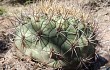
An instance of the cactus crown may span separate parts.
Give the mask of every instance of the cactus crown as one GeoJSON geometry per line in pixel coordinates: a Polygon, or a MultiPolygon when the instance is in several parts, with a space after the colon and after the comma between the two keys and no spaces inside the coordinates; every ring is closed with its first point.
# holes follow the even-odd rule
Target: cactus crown
{"type": "Polygon", "coordinates": [[[38,60],[43,62],[53,67],[57,67],[69,65],[73,65],[75,61],[75,65],[78,65],[83,59],[90,58],[94,55],[95,39],[94,31],[93,27],[89,24],[86,24],[84,23],[80,20],[76,19],[73,17],[63,17],[62,15],[58,15],[49,17],[47,14],[42,14],[44,15],[36,16],[23,16],[23,22],[17,27],[16,28],[16,33],[15,44],[18,49],[25,54],[29,56],[35,58],[33,59],[38,59],[38,60]]]}

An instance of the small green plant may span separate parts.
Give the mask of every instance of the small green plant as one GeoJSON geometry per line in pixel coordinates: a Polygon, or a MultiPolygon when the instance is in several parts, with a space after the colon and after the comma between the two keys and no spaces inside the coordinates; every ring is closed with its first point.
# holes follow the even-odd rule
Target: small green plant
{"type": "Polygon", "coordinates": [[[2,14],[6,13],[6,10],[2,7],[0,7],[0,15],[4,15],[2,14]]]}
{"type": "Polygon", "coordinates": [[[61,67],[68,66],[72,67],[76,69],[77,68],[81,68],[81,66],[85,66],[86,69],[86,63],[89,63],[89,60],[93,58],[95,53],[95,49],[96,43],[95,34],[93,26],[89,25],[91,24],[86,24],[81,21],[82,20],[76,19],[72,16],[73,17],[64,17],[61,15],[57,15],[49,16],[45,14],[37,16],[22,16],[23,19],[19,20],[20,25],[16,26],[16,31],[15,44],[18,49],[23,53],[45,64],[55,68],[59,68],[61,67]]]}

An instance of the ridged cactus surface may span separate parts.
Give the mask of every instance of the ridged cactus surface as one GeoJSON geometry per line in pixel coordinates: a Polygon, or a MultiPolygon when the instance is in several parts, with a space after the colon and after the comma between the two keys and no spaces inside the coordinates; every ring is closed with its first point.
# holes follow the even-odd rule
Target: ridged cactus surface
{"type": "Polygon", "coordinates": [[[46,15],[42,15],[44,16],[34,17],[36,16],[24,17],[25,19],[17,28],[16,26],[16,31],[15,44],[16,46],[22,53],[42,62],[48,65],[56,68],[69,65],[74,65],[78,66],[84,60],[91,58],[94,54],[94,44],[95,38],[93,30],[93,27],[89,25],[84,23],[80,20],[76,19],[73,17],[66,17],[66,18],[61,15],[60,15],[49,17],[46,15]]]}

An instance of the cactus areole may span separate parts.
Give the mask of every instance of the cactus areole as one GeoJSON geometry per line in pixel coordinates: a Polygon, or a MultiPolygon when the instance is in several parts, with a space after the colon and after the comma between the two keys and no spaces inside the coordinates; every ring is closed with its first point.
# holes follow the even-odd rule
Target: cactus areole
{"type": "Polygon", "coordinates": [[[35,59],[48,65],[52,67],[59,68],[57,67],[62,67],[68,65],[79,65],[82,60],[85,59],[94,55],[94,51],[95,35],[94,37],[93,27],[80,21],[81,20],[76,19],[73,17],[64,18],[60,15],[61,16],[54,16],[50,18],[47,15],[43,16],[45,15],[41,16],[36,21],[36,17],[33,16],[25,19],[25,22],[21,23],[17,28],[16,26],[16,31],[15,44],[18,49],[23,53],[35,59]]]}

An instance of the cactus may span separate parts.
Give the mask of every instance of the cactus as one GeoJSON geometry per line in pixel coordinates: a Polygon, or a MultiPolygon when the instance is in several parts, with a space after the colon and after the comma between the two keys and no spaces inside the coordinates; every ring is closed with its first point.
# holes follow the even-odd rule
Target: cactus
{"type": "Polygon", "coordinates": [[[49,66],[56,68],[67,66],[78,67],[86,61],[94,56],[95,46],[95,38],[94,31],[93,27],[89,25],[84,23],[80,20],[76,19],[73,17],[64,17],[61,15],[52,16],[50,17],[46,15],[42,15],[38,16],[27,16],[22,18],[25,18],[22,23],[18,26],[16,27],[16,31],[15,44],[18,49],[23,53],[49,66]]]}

